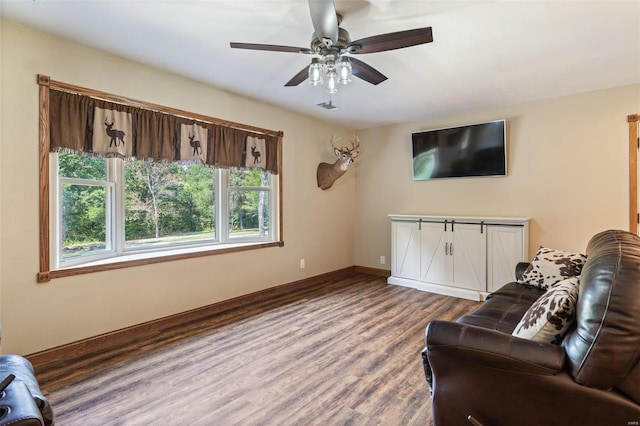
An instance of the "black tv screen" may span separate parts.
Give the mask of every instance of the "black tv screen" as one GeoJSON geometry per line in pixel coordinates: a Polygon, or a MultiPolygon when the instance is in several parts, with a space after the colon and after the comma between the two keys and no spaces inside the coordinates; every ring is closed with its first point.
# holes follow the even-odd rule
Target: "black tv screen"
{"type": "Polygon", "coordinates": [[[489,122],[458,127],[425,131],[412,134],[413,154],[413,180],[425,180],[441,178],[491,176],[506,176],[507,171],[506,162],[506,130],[505,119],[489,122]]]}

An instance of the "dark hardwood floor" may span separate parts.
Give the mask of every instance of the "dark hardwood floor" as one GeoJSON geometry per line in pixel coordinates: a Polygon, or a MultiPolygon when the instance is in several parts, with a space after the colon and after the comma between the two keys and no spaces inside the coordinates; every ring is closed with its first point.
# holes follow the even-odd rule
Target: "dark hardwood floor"
{"type": "Polygon", "coordinates": [[[348,279],[330,279],[317,286],[231,309],[209,317],[162,329],[117,348],[92,356],[82,356],[35,366],[38,377],[54,408],[58,425],[362,425],[427,425],[431,423],[428,386],[423,375],[420,358],[425,325],[432,319],[454,319],[474,309],[478,303],[386,284],[385,277],[357,274],[348,279]]]}

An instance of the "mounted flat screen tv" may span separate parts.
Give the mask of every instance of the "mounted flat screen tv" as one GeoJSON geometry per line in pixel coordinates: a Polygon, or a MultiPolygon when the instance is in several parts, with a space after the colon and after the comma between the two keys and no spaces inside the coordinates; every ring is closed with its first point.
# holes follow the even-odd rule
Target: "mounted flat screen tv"
{"type": "Polygon", "coordinates": [[[506,150],[506,124],[504,119],[495,121],[451,128],[423,131],[412,134],[413,154],[413,180],[426,180],[440,178],[502,176],[507,175],[506,150]]]}

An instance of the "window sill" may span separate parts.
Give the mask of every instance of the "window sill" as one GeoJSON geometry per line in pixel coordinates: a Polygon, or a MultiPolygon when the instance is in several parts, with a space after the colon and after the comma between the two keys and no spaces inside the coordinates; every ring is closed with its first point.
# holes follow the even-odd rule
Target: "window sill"
{"type": "Polygon", "coordinates": [[[180,249],[162,252],[160,255],[158,252],[152,253],[140,253],[124,256],[96,261],[86,264],[44,272],[37,273],[37,282],[41,283],[48,282],[53,279],[91,273],[125,268],[173,261],[208,256],[250,250],[272,247],[281,247],[285,245],[283,241],[276,242],[246,243],[228,244],[218,247],[209,247],[197,249],[180,249]]]}

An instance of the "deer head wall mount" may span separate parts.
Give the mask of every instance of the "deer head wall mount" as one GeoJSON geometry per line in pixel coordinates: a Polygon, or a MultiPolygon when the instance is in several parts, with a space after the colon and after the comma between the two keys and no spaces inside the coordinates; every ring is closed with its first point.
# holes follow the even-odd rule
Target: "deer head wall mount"
{"type": "Polygon", "coordinates": [[[337,179],[343,175],[347,170],[350,164],[352,164],[359,153],[358,148],[360,145],[360,141],[356,135],[354,140],[350,140],[350,147],[337,148],[333,143],[341,140],[334,135],[332,135],[330,142],[335,154],[339,158],[332,164],[326,163],[324,162],[319,164],[317,168],[317,184],[321,189],[325,190],[331,187],[337,179]]]}

